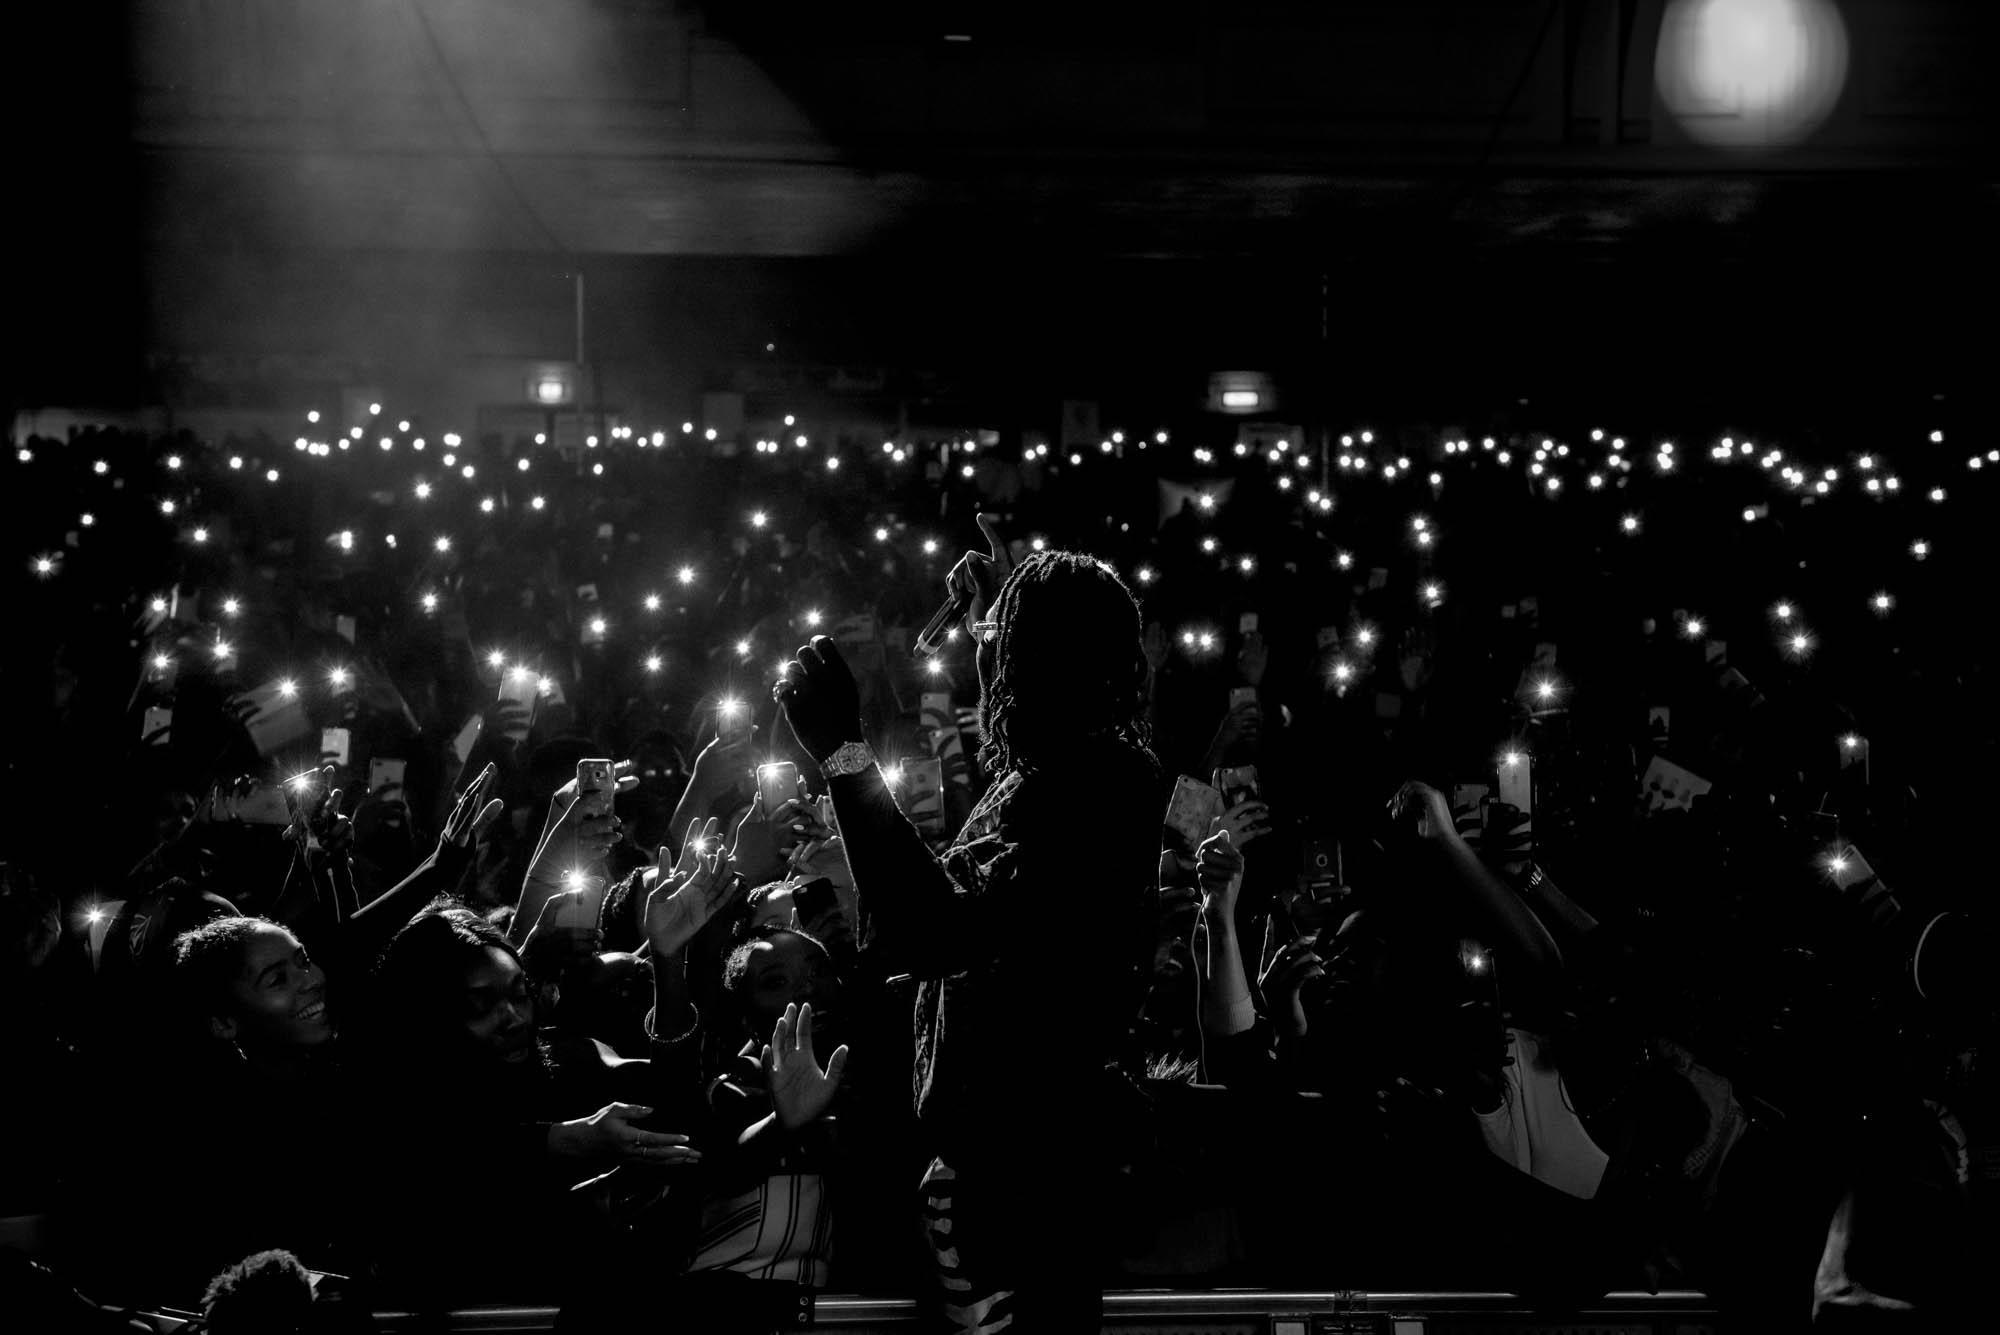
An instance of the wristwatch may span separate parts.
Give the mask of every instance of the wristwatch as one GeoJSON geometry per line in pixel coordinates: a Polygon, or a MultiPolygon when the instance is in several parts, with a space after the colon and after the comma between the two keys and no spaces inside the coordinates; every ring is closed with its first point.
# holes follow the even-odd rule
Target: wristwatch
{"type": "Polygon", "coordinates": [[[865,742],[846,742],[820,762],[823,775],[829,779],[859,773],[876,764],[876,755],[865,742]]]}

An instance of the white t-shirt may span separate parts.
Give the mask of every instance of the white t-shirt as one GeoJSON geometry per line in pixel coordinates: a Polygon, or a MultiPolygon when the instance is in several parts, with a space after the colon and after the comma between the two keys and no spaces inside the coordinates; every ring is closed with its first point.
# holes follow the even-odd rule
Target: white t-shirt
{"type": "Polygon", "coordinates": [[[1512,1028],[1514,1063],[1504,1068],[1503,1100],[1498,1110],[1478,1117],[1487,1146],[1496,1156],[1538,1180],[1581,1199],[1593,1199],[1608,1165],[1608,1157],[1593,1141],[1572,1106],[1558,1070],[1544,1056],[1540,1038],[1527,1031],[1512,1028]]]}

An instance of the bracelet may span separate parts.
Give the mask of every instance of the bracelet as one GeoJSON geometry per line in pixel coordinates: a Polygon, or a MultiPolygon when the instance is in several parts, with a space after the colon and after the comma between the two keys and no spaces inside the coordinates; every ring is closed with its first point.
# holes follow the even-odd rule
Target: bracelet
{"type": "Polygon", "coordinates": [[[820,762],[823,775],[829,779],[859,773],[876,764],[876,755],[865,742],[845,742],[820,762]]]}

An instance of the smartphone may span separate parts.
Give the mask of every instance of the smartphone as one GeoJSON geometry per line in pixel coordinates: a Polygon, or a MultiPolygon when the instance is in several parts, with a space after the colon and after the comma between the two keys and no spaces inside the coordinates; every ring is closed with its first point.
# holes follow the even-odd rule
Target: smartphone
{"type": "Polygon", "coordinates": [[[792,899],[801,925],[809,924],[838,907],[838,899],[832,881],[822,877],[808,881],[793,889],[792,899]]]}
{"type": "Polygon", "coordinates": [[[276,681],[246,691],[242,697],[253,705],[253,710],[245,721],[246,729],[259,754],[268,756],[279,752],[310,736],[314,726],[298,694],[287,696],[276,681]]]}
{"type": "Polygon", "coordinates": [[[617,783],[614,762],[609,759],[585,759],[577,761],[576,778],[579,800],[590,803],[589,810],[597,814],[609,813],[613,808],[617,790],[617,783]]]}
{"type": "Polygon", "coordinates": [[[1215,821],[1225,810],[1221,795],[1214,787],[1184,775],[1177,777],[1164,822],[1165,826],[1182,842],[1182,851],[1192,854],[1208,836],[1215,821]]]}
{"type": "Polygon", "coordinates": [[[1221,795],[1224,812],[1246,801],[1262,797],[1258,774],[1255,766],[1221,767],[1214,772],[1213,786],[1221,795]]]}
{"type": "Polygon", "coordinates": [[[946,692],[925,692],[920,697],[920,724],[927,735],[956,726],[950,693],[946,692]]]}
{"type": "Polygon", "coordinates": [[[716,730],[718,738],[726,743],[740,739],[749,733],[751,726],[750,710],[744,703],[731,700],[717,706],[716,715],[716,730]]]}
{"type": "Polygon", "coordinates": [[[1316,886],[1336,886],[1343,883],[1343,862],[1339,841],[1330,839],[1318,839],[1305,842],[1302,855],[1302,878],[1306,884],[1316,886]]]}
{"type": "Polygon", "coordinates": [[[1532,760],[1524,751],[1510,764],[1503,760],[1498,767],[1497,776],[1498,800],[1517,809],[1525,815],[1532,813],[1532,760]]]}
{"type": "Polygon", "coordinates": [[[1494,953],[1477,940],[1463,937],[1460,942],[1459,955],[1462,976],[1465,983],[1465,1002],[1490,1006],[1497,1015],[1500,1011],[1497,977],[1498,965],[1494,953]]]}
{"type": "Polygon", "coordinates": [[[290,793],[299,806],[309,806],[317,801],[326,785],[326,778],[323,768],[316,766],[289,778],[279,785],[280,789],[290,793]]]}
{"type": "Polygon", "coordinates": [[[356,642],[357,626],[356,617],[345,615],[338,615],[335,619],[336,633],[351,645],[356,642]]]}
{"type": "Polygon", "coordinates": [[[291,810],[283,785],[259,783],[234,806],[235,819],[247,824],[273,826],[288,826],[292,821],[291,810]]]}
{"type": "Polygon", "coordinates": [[[1238,624],[1238,634],[1248,634],[1257,632],[1259,628],[1259,615],[1255,612],[1245,612],[1239,615],[1238,624]]]}
{"type": "Polygon", "coordinates": [[[144,711],[141,732],[141,740],[152,745],[168,745],[174,710],[166,707],[152,706],[144,711]]]}
{"type": "Polygon", "coordinates": [[[483,717],[475,714],[460,731],[453,744],[453,749],[461,766],[469,762],[470,756],[483,728],[483,717]]]}
{"type": "Polygon", "coordinates": [[[768,821],[781,806],[799,796],[799,774],[797,765],[792,762],[774,762],[758,766],[756,773],[760,816],[768,821]]]}
{"type": "Polygon", "coordinates": [[[177,660],[171,656],[166,659],[164,666],[158,666],[150,655],[147,661],[146,681],[156,686],[163,692],[172,692],[177,679],[178,667],[177,660]]]}
{"type": "Polygon", "coordinates": [[[1232,688],[1229,695],[1228,707],[1231,712],[1246,704],[1253,705],[1257,703],[1257,688],[1250,686],[1240,686],[1232,688]]]}
{"type": "Polygon", "coordinates": [[[561,928],[590,930],[600,926],[603,893],[602,882],[590,877],[583,886],[562,891],[563,901],[557,910],[556,925],[561,928]]]}
{"type": "Polygon", "coordinates": [[[368,790],[371,795],[392,788],[400,790],[404,784],[407,763],[403,759],[377,757],[370,760],[368,790]]]}
{"type": "Polygon", "coordinates": [[[941,829],[944,822],[942,761],[936,758],[920,758],[905,761],[902,767],[902,782],[898,789],[898,799],[903,811],[918,828],[933,831],[941,829]]]}
{"type": "Polygon", "coordinates": [[[518,743],[526,740],[538,707],[539,693],[537,675],[525,667],[515,667],[503,673],[498,689],[498,700],[511,701],[524,707],[525,715],[521,721],[506,728],[508,739],[518,743]]]}
{"type": "Polygon", "coordinates": [[[351,753],[351,731],[344,726],[322,729],[321,754],[333,756],[333,763],[345,769],[350,763],[351,753]]]}

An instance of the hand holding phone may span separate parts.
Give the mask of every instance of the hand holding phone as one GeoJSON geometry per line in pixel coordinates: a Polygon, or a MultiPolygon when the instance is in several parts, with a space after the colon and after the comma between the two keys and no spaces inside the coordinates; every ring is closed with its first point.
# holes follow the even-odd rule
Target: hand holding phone
{"type": "Polygon", "coordinates": [[[508,739],[519,744],[527,739],[538,707],[539,695],[539,677],[526,666],[515,666],[502,672],[496,701],[512,704],[514,709],[501,711],[496,721],[508,739]]]}
{"type": "Polygon", "coordinates": [[[1192,855],[1211,834],[1216,820],[1223,814],[1224,807],[1221,795],[1215,788],[1182,774],[1177,778],[1164,821],[1166,828],[1175,838],[1181,852],[1192,855]]]}
{"type": "Polygon", "coordinates": [[[792,761],[766,763],[758,767],[756,772],[758,791],[758,810],[761,818],[770,821],[786,803],[803,796],[797,764],[792,761]]]}
{"type": "Polygon", "coordinates": [[[1217,833],[1224,831],[1230,832],[1236,848],[1241,849],[1253,840],[1271,832],[1271,816],[1268,806],[1257,797],[1249,797],[1222,812],[1216,819],[1214,828],[1217,833]]]}
{"type": "Polygon", "coordinates": [[[753,728],[749,707],[744,702],[732,698],[722,700],[715,708],[715,728],[718,742],[729,745],[747,740],[753,728]]]}
{"type": "Polygon", "coordinates": [[[614,762],[606,757],[578,760],[576,771],[577,801],[584,805],[584,815],[603,817],[613,812],[619,784],[614,762]]]}
{"type": "Polygon", "coordinates": [[[821,877],[794,887],[792,894],[792,902],[801,924],[809,927],[830,912],[838,912],[838,899],[834,885],[831,880],[821,877]]]}
{"type": "Polygon", "coordinates": [[[1213,786],[1221,795],[1225,810],[1237,807],[1246,802],[1261,799],[1261,791],[1257,768],[1253,765],[1219,768],[1214,772],[1213,786]]]}

